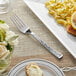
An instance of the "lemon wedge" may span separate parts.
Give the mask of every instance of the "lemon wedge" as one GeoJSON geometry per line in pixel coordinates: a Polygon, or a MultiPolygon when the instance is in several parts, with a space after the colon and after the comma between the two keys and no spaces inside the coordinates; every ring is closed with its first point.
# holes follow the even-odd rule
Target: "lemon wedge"
{"type": "Polygon", "coordinates": [[[76,31],[76,12],[74,12],[71,17],[72,28],[73,27],[76,31]]]}

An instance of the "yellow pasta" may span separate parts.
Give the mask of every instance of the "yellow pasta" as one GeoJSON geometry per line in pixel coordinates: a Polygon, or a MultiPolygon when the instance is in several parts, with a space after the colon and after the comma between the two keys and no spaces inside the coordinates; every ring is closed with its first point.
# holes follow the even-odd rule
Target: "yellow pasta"
{"type": "Polygon", "coordinates": [[[57,19],[57,21],[59,24],[63,24],[65,27],[67,24],[67,22],[65,20],[61,19],[57,19]]]}
{"type": "Polygon", "coordinates": [[[53,15],[55,19],[56,19],[58,23],[63,25],[66,26],[70,25],[71,23],[71,16],[76,10],[76,0],[64,0],[63,2],[58,0],[51,0],[47,2],[46,1],[45,5],[48,9],[49,10],[49,14],[53,15]]]}

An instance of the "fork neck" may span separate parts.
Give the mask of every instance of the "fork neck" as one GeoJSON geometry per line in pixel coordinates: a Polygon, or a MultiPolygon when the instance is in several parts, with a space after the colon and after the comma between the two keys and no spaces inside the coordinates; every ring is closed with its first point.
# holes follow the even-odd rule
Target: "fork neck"
{"type": "Polygon", "coordinates": [[[31,33],[31,30],[29,29],[25,32],[27,33],[31,33]]]}

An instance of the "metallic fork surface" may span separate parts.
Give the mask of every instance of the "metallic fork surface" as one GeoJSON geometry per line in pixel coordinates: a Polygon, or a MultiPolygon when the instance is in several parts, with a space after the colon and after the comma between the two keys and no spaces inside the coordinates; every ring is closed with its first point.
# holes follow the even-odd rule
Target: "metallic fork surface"
{"type": "Polygon", "coordinates": [[[63,57],[63,53],[62,55],[61,53],[54,50],[50,47],[46,44],[48,43],[46,43],[38,37],[35,33],[31,31],[21,19],[15,14],[11,17],[11,19],[16,26],[22,33],[26,34],[30,34],[31,35],[43,45],[47,50],[55,56],[60,59],[61,58],[63,57]]]}

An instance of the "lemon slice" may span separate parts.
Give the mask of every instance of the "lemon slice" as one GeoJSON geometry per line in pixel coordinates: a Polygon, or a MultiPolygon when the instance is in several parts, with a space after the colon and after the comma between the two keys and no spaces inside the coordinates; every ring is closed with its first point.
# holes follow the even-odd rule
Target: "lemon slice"
{"type": "Polygon", "coordinates": [[[72,28],[73,27],[76,31],[76,12],[74,12],[71,17],[72,28]]]}

